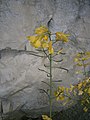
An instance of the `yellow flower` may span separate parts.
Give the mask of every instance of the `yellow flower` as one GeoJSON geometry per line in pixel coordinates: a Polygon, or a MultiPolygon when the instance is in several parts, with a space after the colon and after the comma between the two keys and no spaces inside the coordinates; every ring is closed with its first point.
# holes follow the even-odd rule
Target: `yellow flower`
{"type": "Polygon", "coordinates": [[[48,36],[44,35],[38,35],[36,36],[28,36],[27,38],[30,42],[33,47],[38,48],[42,47],[43,48],[48,48],[48,41],[47,43],[48,36]]]}
{"type": "Polygon", "coordinates": [[[56,99],[57,101],[60,100],[64,100],[65,99],[64,94],[65,87],[63,86],[59,86],[57,90],[57,91],[54,92],[55,97],[56,95],[56,99]]]}
{"type": "Polygon", "coordinates": [[[53,120],[50,118],[46,115],[42,115],[42,119],[45,120],[53,120]]]}
{"type": "Polygon", "coordinates": [[[49,47],[48,40],[48,36],[43,34],[39,34],[41,35],[28,36],[27,35],[27,40],[29,40],[32,46],[36,48],[48,48],[49,47]]]}
{"type": "MultiPolygon", "coordinates": [[[[87,53],[79,53],[76,55],[75,62],[84,61],[88,60],[90,57],[90,52],[85,52],[87,53]]],[[[80,64],[79,66],[81,66],[80,64]]]]}
{"type": "Polygon", "coordinates": [[[59,41],[60,40],[64,42],[68,42],[69,41],[68,38],[70,35],[68,34],[66,34],[62,32],[56,32],[56,40],[59,41]]]}
{"type": "Polygon", "coordinates": [[[48,48],[49,54],[53,54],[54,52],[54,50],[52,46],[52,41],[49,41],[49,45],[48,43],[49,47],[48,48]]]}
{"type": "Polygon", "coordinates": [[[39,34],[37,35],[48,33],[49,32],[48,28],[44,26],[41,26],[35,29],[35,34],[39,34]]]}

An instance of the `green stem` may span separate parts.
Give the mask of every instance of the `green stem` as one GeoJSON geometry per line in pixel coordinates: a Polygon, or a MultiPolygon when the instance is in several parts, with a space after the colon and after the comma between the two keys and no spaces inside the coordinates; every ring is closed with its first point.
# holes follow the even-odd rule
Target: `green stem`
{"type": "Polygon", "coordinates": [[[52,55],[50,53],[50,61],[49,59],[50,63],[50,97],[49,101],[50,105],[50,118],[52,118],[52,55]]]}

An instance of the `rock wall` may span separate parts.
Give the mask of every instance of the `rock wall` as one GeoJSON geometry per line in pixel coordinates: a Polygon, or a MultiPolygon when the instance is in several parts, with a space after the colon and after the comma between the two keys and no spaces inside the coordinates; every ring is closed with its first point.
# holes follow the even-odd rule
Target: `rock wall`
{"type": "MultiPolygon", "coordinates": [[[[75,70],[73,62],[73,57],[76,52],[90,50],[90,1],[88,0],[33,0],[0,0],[0,97],[3,102],[2,101],[3,104],[4,112],[8,112],[11,105],[14,109],[21,105],[25,104],[24,108],[25,107],[30,109],[34,109],[44,107],[46,108],[48,105],[47,97],[38,90],[38,89],[46,87],[41,81],[43,80],[45,81],[47,80],[46,75],[45,73],[41,73],[38,69],[39,68],[43,68],[43,63],[47,62],[45,61],[47,60],[44,61],[40,58],[34,56],[29,53],[30,52],[26,52],[33,49],[29,44],[26,39],[27,34],[28,35],[33,34],[33,30],[38,26],[42,24],[48,26],[49,28],[52,32],[61,31],[68,32],[71,34],[71,38],[68,44],[64,46],[67,53],[64,62],[60,65],[69,69],[69,74],[65,71],[53,69],[53,79],[63,79],[62,84],[66,86],[70,86],[68,85],[76,82],[76,77],[74,74],[75,70]]],[[[57,107],[57,105],[54,106],[57,107]]]]}

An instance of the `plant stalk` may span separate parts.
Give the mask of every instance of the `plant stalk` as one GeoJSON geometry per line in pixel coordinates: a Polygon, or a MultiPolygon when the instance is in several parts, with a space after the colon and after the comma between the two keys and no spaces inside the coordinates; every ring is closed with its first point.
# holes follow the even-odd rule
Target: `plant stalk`
{"type": "Polygon", "coordinates": [[[50,61],[49,59],[50,63],[50,96],[49,100],[50,106],[50,118],[52,118],[52,55],[50,53],[50,61]]]}

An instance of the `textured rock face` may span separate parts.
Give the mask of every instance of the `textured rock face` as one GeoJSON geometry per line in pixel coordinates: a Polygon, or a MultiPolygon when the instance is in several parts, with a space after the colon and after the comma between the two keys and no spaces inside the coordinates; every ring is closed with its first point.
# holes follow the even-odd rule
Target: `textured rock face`
{"type": "Polygon", "coordinates": [[[0,98],[2,98],[3,102],[3,108],[6,113],[9,109],[11,103],[14,108],[15,108],[20,105],[24,104],[25,103],[28,108],[32,109],[36,108],[47,107],[48,105],[47,99],[45,95],[41,94],[39,90],[38,89],[42,87],[46,87],[45,85],[40,82],[43,80],[47,80],[46,75],[45,73],[41,73],[38,69],[39,68],[43,68],[43,62],[41,58],[38,58],[31,55],[27,54],[26,50],[33,50],[33,48],[28,44],[26,40],[26,36],[32,34],[35,27],[39,26],[41,24],[48,25],[49,29],[54,32],[57,31],[62,31],[69,32],[72,34],[70,42],[65,46],[65,50],[67,51],[67,55],[65,56],[65,60],[62,64],[62,66],[68,68],[70,72],[68,74],[64,71],[60,70],[53,70],[54,75],[53,79],[63,79],[62,85],[63,83],[66,87],[67,86],[71,83],[75,83],[75,77],[74,72],[75,68],[73,66],[73,58],[74,54],[78,51],[82,51],[90,50],[90,33],[89,35],[90,27],[90,1],[88,0],[34,0],[0,0],[0,98]]]}
{"type": "Polygon", "coordinates": [[[39,24],[46,24],[50,18],[49,18],[53,11],[53,8],[51,3],[50,5],[50,1],[46,0],[44,2],[40,0],[36,1],[36,0],[5,0],[1,0],[0,5],[1,12],[0,13],[1,14],[0,17],[0,48],[10,47],[13,48],[22,49],[24,48],[20,46],[26,39],[26,35],[31,34],[33,33],[33,29],[39,24]]]}

